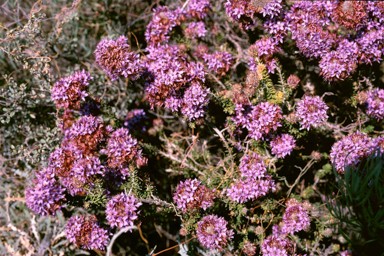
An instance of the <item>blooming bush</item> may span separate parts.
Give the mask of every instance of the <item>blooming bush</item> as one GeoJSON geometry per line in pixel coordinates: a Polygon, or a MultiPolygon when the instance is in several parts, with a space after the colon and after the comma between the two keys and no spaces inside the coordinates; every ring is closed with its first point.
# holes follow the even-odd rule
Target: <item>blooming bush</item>
{"type": "Polygon", "coordinates": [[[0,6],[0,66],[4,76],[0,80],[0,194],[2,222],[0,251],[5,255],[77,255],[86,253],[101,255],[351,255],[372,255],[383,250],[382,180],[379,172],[384,150],[383,124],[384,108],[382,56],[384,52],[384,3],[377,1],[193,0],[181,1],[70,1],[51,0],[32,3],[8,1],[0,6]],[[361,229],[348,228],[354,225],[361,229]]]}

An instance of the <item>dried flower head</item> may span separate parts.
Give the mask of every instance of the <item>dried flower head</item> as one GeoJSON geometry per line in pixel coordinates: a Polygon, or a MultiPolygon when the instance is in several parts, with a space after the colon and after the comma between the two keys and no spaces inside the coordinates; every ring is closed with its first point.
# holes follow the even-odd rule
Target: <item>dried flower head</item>
{"type": "Polygon", "coordinates": [[[83,116],[78,120],[76,121],[70,129],[68,133],[68,138],[76,147],[82,151],[82,153],[86,155],[91,153],[96,150],[99,143],[104,140],[105,134],[110,130],[107,126],[108,129],[105,128],[102,122],[99,118],[92,116],[83,116]]]}
{"type": "Polygon", "coordinates": [[[294,74],[292,74],[288,77],[287,82],[288,86],[293,90],[294,89],[299,85],[300,81],[300,80],[298,76],[294,74]]]}
{"type": "Polygon", "coordinates": [[[126,43],[128,39],[124,36],[120,36],[117,40],[108,39],[104,39],[100,41],[95,52],[96,62],[110,77],[112,81],[116,80],[121,76],[135,80],[139,75],[141,71],[141,64],[139,55],[134,53],[130,51],[130,46],[126,43]]]}

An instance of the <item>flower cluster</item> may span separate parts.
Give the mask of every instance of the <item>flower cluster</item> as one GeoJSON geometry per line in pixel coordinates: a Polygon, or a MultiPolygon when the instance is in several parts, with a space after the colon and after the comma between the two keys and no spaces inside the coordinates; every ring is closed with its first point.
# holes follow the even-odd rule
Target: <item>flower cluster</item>
{"type": "Polygon", "coordinates": [[[61,208],[64,201],[65,201],[65,197],[64,193],[65,189],[55,180],[54,175],[55,177],[54,171],[50,168],[46,168],[41,171],[36,173],[37,179],[34,180],[34,186],[26,189],[25,193],[25,197],[27,206],[37,214],[45,216],[46,215],[55,215],[55,212],[61,208]]]}
{"type": "Polygon", "coordinates": [[[84,249],[95,250],[95,249],[104,250],[108,244],[109,240],[109,235],[108,231],[100,227],[97,222],[96,217],[93,216],[88,218],[88,219],[83,216],[76,216],[70,218],[67,223],[65,230],[67,239],[75,245],[76,247],[84,249]]]}
{"type": "Polygon", "coordinates": [[[343,138],[342,140],[336,142],[332,147],[330,154],[330,159],[333,164],[338,172],[343,173],[345,166],[350,165],[355,166],[365,157],[369,156],[372,152],[374,148],[375,144],[370,137],[357,131],[357,132],[353,134],[343,138]]]}
{"type": "Polygon", "coordinates": [[[256,140],[260,140],[264,135],[268,134],[271,130],[276,131],[279,126],[281,126],[280,121],[282,118],[282,111],[280,107],[276,105],[269,102],[263,102],[255,106],[246,105],[239,103],[237,103],[235,108],[236,116],[232,117],[232,121],[237,125],[247,129],[250,137],[256,140]]]}
{"type": "Polygon", "coordinates": [[[266,238],[261,246],[261,251],[263,254],[263,256],[277,256],[275,255],[286,256],[293,255],[294,251],[294,245],[292,241],[285,237],[277,234],[272,234],[274,235],[271,235],[266,238]]]}
{"type": "Polygon", "coordinates": [[[202,87],[198,84],[194,84],[188,88],[185,92],[183,99],[184,103],[184,105],[181,110],[181,113],[186,116],[189,120],[197,120],[204,117],[205,110],[208,103],[208,97],[209,89],[208,89],[202,87]]]}
{"type": "Polygon", "coordinates": [[[301,129],[305,129],[309,130],[311,126],[312,127],[317,127],[320,125],[328,118],[327,113],[328,107],[320,97],[318,96],[311,97],[306,95],[304,98],[297,103],[296,115],[299,120],[301,125],[301,129]]]}
{"type": "Polygon", "coordinates": [[[211,9],[211,5],[209,1],[210,0],[190,0],[186,10],[188,16],[197,19],[204,19],[207,15],[208,11],[211,9]]]}
{"type": "Polygon", "coordinates": [[[149,54],[147,56],[146,66],[149,72],[153,75],[153,79],[149,83],[146,89],[149,102],[152,108],[156,105],[160,106],[164,106],[174,112],[181,111],[192,121],[203,115],[205,107],[208,102],[207,96],[208,90],[203,88],[206,72],[201,64],[187,61],[187,56],[183,55],[176,46],[160,46],[156,48],[154,47],[148,47],[149,54]],[[195,114],[191,113],[191,109],[197,111],[195,114]],[[191,95],[191,93],[196,93],[196,95],[191,95]]]}
{"type": "Polygon", "coordinates": [[[98,144],[104,140],[107,134],[111,131],[112,127],[105,127],[101,120],[97,117],[93,116],[83,116],[78,120],[76,121],[68,131],[67,135],[67,139],[71,141],[75,146],[85,154],[90,154],[97,149],[98,144]]]}
{"type": "MultiPolygon", "coordinates": [[[[264,28],[272,36],[265,40],[265,45],[272,49],[282,42],[288,31],[302,54],[310,58],[319,58],[319,65],[323,77],[330,81],[344,80],[354,72],[359,64],[372,64],[372,62],[380,62],[384,49],[380,46],[384,40],[384,28],[382,24],[383,19],[381,3],[373,1],[362,2],[358,1],[296,1],[285,11],[280,0],[267,1],[261,10],[256,10],[254,2],[260,1],[247,1],[229,0],[225,5],[228,16],[235,20],[243,23],[246,28],[250,28],[255,22],[254,14],[260,12],[265,17],[264,28]],[[351,30],[356,36],[351,37],[351,30]]],[[[265,62],[270,73],[273,69],[274,61],[270,58],[265,62]]],[[[255,64],[254,59],[251,59],[251,69],[255,64]]]]}
{"type": "Polygon", "coordinates": [[[227,15],[232,19],[240,23],[240,27],[244,29],[250,29],[256,23],[256,19],[255,14],[258,13],[262,13],[264,17],[267,15],[273,18],[279,14],[282,7],[281,4],[281,0],[271,0],[273,1],[267,0],[253,1],[245,0],[229,0],[224,4],[226,11],[227,15]]]}
{"type": "Polygon", "coordinates": [[[280,15],[282,8],[282,0],[271,0],[270,2],[269,0],[260,12],[264,17],[267,16],[272,19],[280,15]]]}
{"type": "Polygon", "coordinates": [[[121,229],[129,226],[133,226],[134,221],[138,218],[137,214],[141,213],[137,209],[143,204],[139,201],[133,196],[122,193],[115,196],[107,202],[106,209],[105,214],[106,212],[106,219],[111,227],[118,227],[121,229]]]}
{"type": "Polygon", "coordinates": [[[270,190],[275,191],[275,183],[267,173],[267,170],[261,157],[255,153],[252,153],[252,155],[246,155],[242,158],[240,163],[239,168],[241,174],[241,178],[233,184],[230,188],[226,190],[226,195],[233,201],[240,203],[246,202],[250,200],[253,200],[266,195],[270,190]]]}
{"type": "MultiPolygon", "coordinates": [[[[123,170],[127,168],[130,163],[135,162],[136,166],[139,167],[147,163],[147,159],[143,157],[138,145],[137,144],[137,140],[130,135],[128,129],[124,128],[119,128],[111,134],[107,141],[107,145],[105,149],[100,151],[108,156],[108,166],[113,168],[117,168],[123,170]]],[[[129,173],[121,173],[125,175],[129,175],[129,173]]]]}
{"type": "Polygon", "coordinates": [[[271,144],[271,150],[272,154],[276,155],[277,158],[283,158],[287,155],[291,155],[290,154],[296,145],[295,146],[296,141],[293,136],[292,136],[288,134],[281,134],[283,135],[279,135],[271,141],[270,146],[271,144]]]}
{"type": "Polygon", "coordinates": [[[62,107],[66,109],[80,109],[80,100],[85,101],[85,97],[89,95],[86,91],[86,88],[89,84],[89,82],[92,78],[89,73],[84,70],[78,71],[67,77],[63,78],[56,82],[52,89],[51,94],[52,99],[56,104],[58,108],[62,107]]]}
{"type": "Polygon", "coordinates": [[[202,183],[196,179],[192,180],[188,179],[184,182],[180,182],[176,189],[173,199],[176,203],[178,208],[185,212],[188,210],[197,209],[201,208],[205,210],[212,205],[214,197],[214,190],[211,190],[200,184],[202,183]]]}
{"type": "Polygon", "coordinates": [[[309,227],[310,223],[310,219],[308,215],[308,212],[304,209],[303,205],[299,203],[296,199],[289,199],[286,203],[287,207],[283,216],[281,227],[281,233],[284,234],[289,234],[293,235],[294,232],[296,232],[307,229],[309,227]]]}
{"type": "Polygon", "coordinates": [[[197,233],[197,237],[200,243],[205,247],[212,250],[216,250],[221,251],[226,244],[227,244],[228,240],[233,238],[233,230],[228,230],[227,227],[228,222],[222,217],[219,217],[215,215],[209,215],[202,218],[198,223],[198,227],[196,233],[197,233]]]}
{"type": "Polygon", "coordinates": [[[153,10],[154,12],[152,20],[148,25],[145,33],[145,37],[148,44],[153,46],[161,44],[163,42],[168,42],[170,37],[168,34],[175,26],[180,25],[185,18],[185,11],[182,11],[180,8],[172,11],[166,6],[162,6],[153,10]]]}
{"type": "Polygon", "coordinates": [[[367,93],[367,98],[366,102],[367,104],[367,114],[372,117],[375,118],[379,121],[379,120],[383,119],[384,115],[384,91],[383,89],[375,88],[377,89],[372,90],[367,93]]]}
{"type": "Polygon", "coordinates": [[[95,52],[96,62],[110,77],[112,81],[117,79],[121,76],[135,80],[140,74],[142,69],[139,55],[134,53],[130,51],[130,46],[126,43],[128,39],[124,36],[120,36],[117,40],[108,39],[104,39],[100,41],[95,52]]]}
{"type": "Polygon", "coordinates": [[[207,65],[208,69],[222,76],[226,74],[229,70],[233,64],[233,59],[231,54],[227,52],[215,52],[215,54],[207,54],[203,55],[203,58],[207,65]]]}
{"type": "Polygon", "coordinates": [[[205,28],[205,26],[204,22],[200,21],[201,22],[191,22],[185,30],[185,36],[188,38],[193,39],[197,37],[204,37],[207,31],[205,28]]]}

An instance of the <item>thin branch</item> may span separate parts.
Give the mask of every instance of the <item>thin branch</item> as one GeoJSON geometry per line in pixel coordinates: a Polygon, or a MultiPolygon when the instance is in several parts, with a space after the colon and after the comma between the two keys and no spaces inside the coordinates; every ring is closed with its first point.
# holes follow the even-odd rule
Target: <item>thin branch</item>
{"type": "Polygon", "coordinates": [[[126,232],[130,230],[137,229],[137,226],[130,226],[122,229],[117,233],[113,236],[107,248],[107,251],[106,256],[111,256],[111,253],[113,245],[115,241],[121,234],[126,232]]]}

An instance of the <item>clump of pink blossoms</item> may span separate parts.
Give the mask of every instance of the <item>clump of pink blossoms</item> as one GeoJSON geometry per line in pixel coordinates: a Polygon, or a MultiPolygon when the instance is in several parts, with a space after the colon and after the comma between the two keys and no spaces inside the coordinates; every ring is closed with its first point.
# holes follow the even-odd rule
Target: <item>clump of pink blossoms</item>
{"type": "Polygon", "coordinates": [[[267,173],[267,170],[261,157],[255,153],[250,154],[252,155],[246,154],[242,159],[239,167],[241,175],[240,174],[241,178],[233,184],[230,188],[226,190],[226,194],[231,200],[236,202],[241,203],[256,199],[267,194],[271,190],[275,190],[275,183],[267,173]]]}
{"type": "Polygon", "coordinates": [[[283,158],[287,155],[291,155],[290,154],[296,145],[295,146],[296,141],[293,136],[292,136],[288,134],[281,134],[283,135],[279,135],[271,141],[270,146],[271,144],[271,150],[272,154],[276,155],[277,158],[283,158]]]}
{"type": "Polygon", "coordinates": [[[214,197],[214,190],[211,190],[200,184],[202,183],[196,179],[192,180],[188,179],[184,182],[180,182],[176,189],[173,199],[177,203],[177,208],[182,210],[183,212],[187,212],[188,210],[197,209],[201,208],[205,210],[212,205],[214,197]]]}
{"type": "Polygon", "coordinates": [[[227,227],[228,222],[222,217],[219,217],[215,215],[209,215],[202,218],[198,223],[197,233],[197,237],[200,243],[205,247],[212,250],[216,250],[221,251],[226,244],[227,244],[228,240],[233,238],[233,230],[228,230],[227,227]]]}
{"type": "Polygon", "coordinates": [[[301,129],[305,129],[309,130],[312,127],[316,128],[324,122],[328,118],[327,113],[328,107],[322,99],[318,96],[311,97],[306,95],[303,99],[298,102],[297,105],[296,115],[299,120],[301,125],[301,129]]]}

